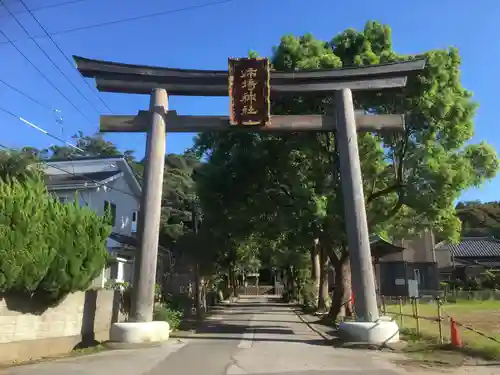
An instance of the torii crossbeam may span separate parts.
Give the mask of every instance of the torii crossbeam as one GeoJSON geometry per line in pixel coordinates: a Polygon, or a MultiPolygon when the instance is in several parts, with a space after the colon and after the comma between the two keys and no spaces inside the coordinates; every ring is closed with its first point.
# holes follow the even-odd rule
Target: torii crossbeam
{"type": "Polygon", "coordinates": [[[369,240],[357,139],[357,131],[400,131],[404,129],[404,115],[367,115],[354,112],[352,91],[363,90],[380,90],[405,86],[409,76],[425,68],[426,60],[418,59],[398,63],[351,68],[297,72],[270,72],[270,98],[279,95],[305,95],[309,93],[334,94],[334,115],[272,116],[270,123],[260,127],[236,127],[230,125],[229,116],[184,116],[168,110],[168,95],[201,96],[228,96],[228,71],[174,69],[100,61],[74,56],[79,71],[85,77],[95,78],[98,90],[108,92],[151,95],[150,111],[139,111],[138,115],[122,116],[101,115],[100,132],[147,132],[146,162],[143,193],[139,226],[140,252],[136,260],[136,278],[131,319],[140,322],[150,322],[152,318],[158,236],[160,219],[166,132],[241,131],[273,131],[286,132],[309,131],[336,131],[338,141],[346,224],[357,319],[366,323],[377,322],[379,318],[369,240]]]}

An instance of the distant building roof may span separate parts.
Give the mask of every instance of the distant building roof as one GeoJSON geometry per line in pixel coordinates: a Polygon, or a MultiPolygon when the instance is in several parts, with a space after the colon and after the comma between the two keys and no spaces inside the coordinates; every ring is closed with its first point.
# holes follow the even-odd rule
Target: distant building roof
{"type": "Polygon", "coordinates": [[[96,183],[101,183],[104,181],[121,173],[121,171],[104,171],[100,172],[93,172],[89,173],[73,174],[45,175],[44,180],[49,190],[52,188],[62,188],[66,186],[84,185],[89,183],[92,184],[96,183]]]}
{"type": "Polygon", "coordinates": [[[371,255],[376,258],[381,258],[387,255],[404,251],[404,247],[398,246],[393,244],[388,240],[378,235],[371,235],[370,238],[371,255]]]}
{"type": "Polygon", "coordinates": [[[500,257],[500,240],[492,237],[465,237],[457,244],[449,244],[445,242],[438,243],[436,246],[436,250],[446,250],[450,251],[451,255],[456,258],[473,258],[496,257],[500,257]]]}
{"type": "Polygon", "coordinates": [[[67,161],[71,162],[78,161],[104,160],[109,159],[124,159],[124,155],[104,156],[83,156],[75,155],[77,156],[68,157],[52,158],[47,162],[62,162],[67,161]]]}
{"type": "Polygon", "coordinates": [[[454,268],[459,268],[471,266],[479,266],[490,269],[500,269],[500,258],[496,257],[479,257],[477,258],[456,258],[454,261],[454,268]]]}
{"type": "MultiPolygon", "coordinates": [[[[134,249],[134,252],[136,248],[137,249],[138,244],[138,240],[137,238],[133,236],[129,236],[114,232],[112,232],[109,236],[109,238],[123,245],[134,249]]],[[[170,251],[160,245],[158,245],[158,249],[163,253],[170,254],[170,251]]]]}
{"type": "Polygon", "coordinates": [[[115,156],[111,157],[87,157],[56,159],[52,159],[44,162],[45,182],[50,191],[64,189],[68,190],[90,188],[98,187],[106,184],[123,175],[133,194],[137,197],[141,197],[141,186],[135,174],[125,158],[121,156],[115,156]]]}

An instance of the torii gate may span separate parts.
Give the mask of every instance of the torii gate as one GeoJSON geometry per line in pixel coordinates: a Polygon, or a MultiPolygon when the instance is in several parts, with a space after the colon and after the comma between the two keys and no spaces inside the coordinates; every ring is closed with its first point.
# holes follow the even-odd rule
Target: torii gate
{"type": "Polygon", "coordinates": [[[273,72],[269,73],[267,60],[251,69],[268,68],[260,82],[264,105],[269,105],[269,94],[266,99],[265,90],[270,91],[270,95],[303,95],[309,93],[333,94],[335,113],[331,115],[275,116],[268,118],[258,117],[258,121],[244,123],[241,117],[249,113],[231,113],[231,119],[227,116],[185,116],[168,109],[168,95],[201,96],[222,96],[235,95],[234,90],[228,91],[228,75],[232,84],[239,79],[234,74],[234,69],[238,70],[238,63],[244,60],[251,65],[257,62],[253,59],[234,60],[231,71],[219,71],[175,69],[101,61],[74,56],[78,69],[83,76],[95,78],[98,90],[104,92],[151,95],[149,111],[139,111],[137,115],[105,115],[100,118],[100,132],[147,132],[146,163],[139,226],[140,253],[136,258],[136,269],[131,316],[131,321],[147,323],[152,321],[154,291],[166,139],[166,132],[192,132],[237,130],[293,132],[304,131],[336,131],[338,143],[347,235],[356,307],[357,322],[343,324],[344,330],[356,340],[378,343],[399,338],[397,325],[386,327],[383,323],[389,323],[379,318],[366,215],[357,138],[357,131],[402,131],[404,127],[404,115],[368,115],[355,113],[351,90],[379,90],[406,86],[407,76],[424,69],[426,62],[422,58],[405,62],[350,68],[296,72],[273,72]],[[261,126],[232,126],[250,124],[261,126]]]}

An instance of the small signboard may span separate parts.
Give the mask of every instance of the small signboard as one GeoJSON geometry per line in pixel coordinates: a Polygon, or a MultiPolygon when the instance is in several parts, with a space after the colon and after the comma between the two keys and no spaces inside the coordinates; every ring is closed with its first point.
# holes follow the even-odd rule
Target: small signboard
{"type": "Polygon", "coordinates": [[[234,59],[230,58],[228,71],[230,107],[230,124],[237,126],[248,126],[259,125],[264,126],[270,123],[270,71],[268,58],[248,58],[234,59]]]}
{"type": "Polygon", "coordinates": [[[409,279],[408,282],[408,296],[411,298],[418,298],[419,296],[418,284],[417,280],[411,279],[409,279]]]}
{"type": "Polygon", "coordinates": [[[400,286],[404,285],[406,284],[406,280],[403,278],[399,278],[395,279],[395,285],[400,286]]]}

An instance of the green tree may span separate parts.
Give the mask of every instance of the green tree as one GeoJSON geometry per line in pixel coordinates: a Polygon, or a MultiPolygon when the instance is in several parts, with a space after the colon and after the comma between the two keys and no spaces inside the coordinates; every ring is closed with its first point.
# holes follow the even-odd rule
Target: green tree
{"type": "Polygon", "coordinates": [[[85,135],[80,131],[72,137],[72,141],[81,151],[73,147],[53,145],[46,149],[38,151],[38,156],[42,159],[54,159],[67,158],[90,157],[119,156],[124,156],[127,161],[132,162],[134,161],[134,150],[128,150],[121,152],[114,143],[103,138],[102,134],[98,133],[91,136],[85,135]]]}
{"type": "MultiPolygon", "coordinates": [[[[182,236],[192,230],[192,218],[193,204],[196,199],[196,190],[193,178],[193,173],[199,164],[199,160],[193,153],[186,153],[184,154],[169,154],[165,155],[165,168],[163,181],[162,210],[160,236],[160,241],[161,245],[169,248],[182,236]]],[[[141,180],[144,172],[145,160],[132,163],[134,170],[141,180]]]]}
{"type": "MultiPolygon", "coordinates": [[[[456,240],[460,232],[460,221],[455,217],[454,202],[466,188],[477,186],[496,175],[499,163],[494,149],[485,143],[467,144],[473,133],[473,118],[477,105],[471,100],[471,93],[462,87],[460,80],[460,58],[456,49],[435,50],[416,56],[400,55],[393,51],[390,27],[376,22],[368,22],[362,31],[349,29],[337,35],[328,42],[315,40],[310,34],[301,37],[285,36],[274,50],[272,58],[273,68],[279,71],[293,71],[309,69],[355,66],[402,61],[423,56],[428,62],[426,69],[413,79],[404,90],[391,90],[379,93],[369,92],[355,94],[356,107],[376,113],[403,113],[406,117],[406,131],[398,136],[374,133],[359,135],[359,145],[370,231],[394,238],[408,236],[430,227],[448,240],[456,240]]],[[[206,156],[212,171],[205,174],[206,181],[200,184],[200,197],[205,197],[205,214],[223,217],[221,221],[231,231],[261,232],[276,238],[279,232],[292,232],[291,237],[308,236],[308,244],[318,237],[336,271],[336,288],[331,313],[337,316],[341,307],[350,297],[350,279],[337,148],[334,133],[268,135],[264,134],[209,133],[198,136],[195,149],[206,156]]],[[[303,97],[275,98],[272,108],[273,114],[295,114],[324,113],[332,101],[330,96],[311,95],[303,97]]]]}
{"type": "Polygon", "coordinates": [[[482,203],[478,200],[473,202],[459,202],[456,207],[456,211],[459,218],[462,223],[462,236],[466,237],[487,236],[500,238],[500,202],[488,202],[482,203]]]}
{"type": "Polygon", "coordinates": [[[17,150],[13,149],[11,150],[0,150],[0,179],[5,180],[14,178],[23,180],[28,177],[32,177],[40,171],[36,166],[38,158],[36,153],[29,149],[17,150]]]}
{"type": "Polygon", "coordinates": [[[200,162],[193,154],[187,153],[182,155],[170,154],[166,155],[165,162],[165,169],[163,185],[162,208],[162,242],[166,245],[172,245],[181,236],[193,230],[192,225],[192,221],[193,205],[196,199],[195,184],[193,180],[193,172],[200,162]]]}
{"type": "Polygon", "coordinates": [[[0,180],[0,292],[5,293],[14,292],[23,293],[28,297],[39,298],[47,302],[56,302],[69,293],[80,290],[85,290],[103,269],[108,258],[106,240],[112,229],[106,223],[106,217],[101,217],[86,207],[81,207],[77,204],[62,204],[48,193],[40,176],[33,176],[21,182],[14,179],[0,180]]]}

